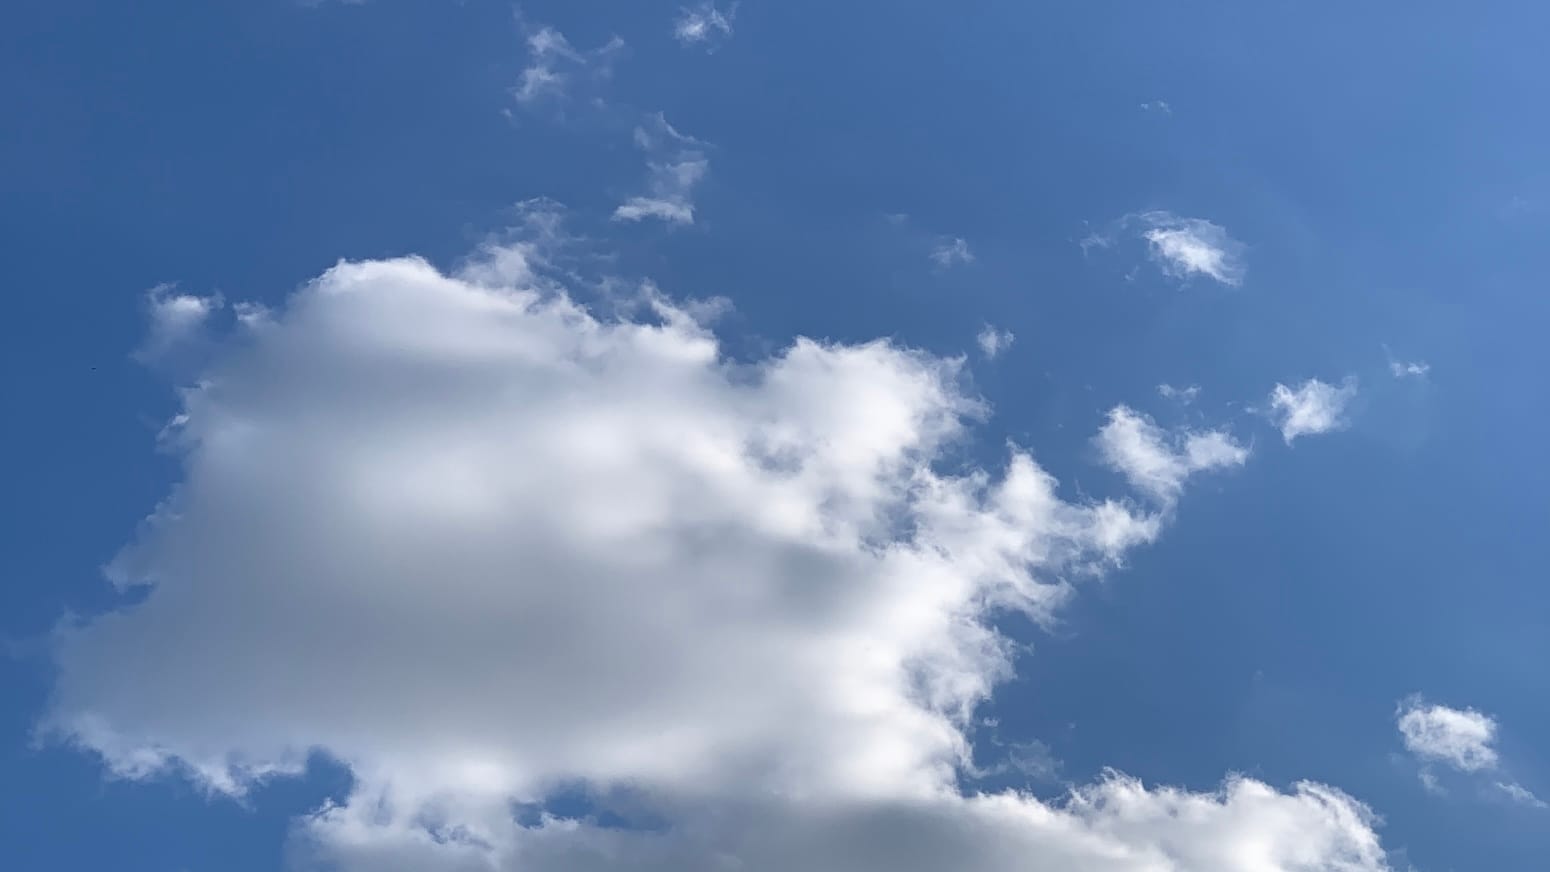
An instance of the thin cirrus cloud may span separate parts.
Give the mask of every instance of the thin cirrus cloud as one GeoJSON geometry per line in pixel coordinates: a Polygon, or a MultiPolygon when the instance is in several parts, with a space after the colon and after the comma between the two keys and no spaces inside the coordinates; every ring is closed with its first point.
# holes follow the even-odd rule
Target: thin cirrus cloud
{"type": "Polygon", "coordinates": [[[636,146],[648,155],[647,193],[630,197],[612,213],[615,220],[631,222],[654,219],[673,224],[693,224],[695,219],[693,192],[708,172],[709,162],[703,150],[703,143],[676,130],[659,112],[636,129],[634,135],[636,146]]]}
{"type": "Polygon", "coordinates": [[[1300,437],[1322,434],[1347,427],[1346,409],[1357,393],[1357,381],[1350,376],[1338,386],[1312,378],[1295,387],[1277,383],[1269,398],[1270,413],[1288,446],[1300,437]]]}
{"type": "MultiPolygon", "coordinates": [[[[800,339],[768,358],[734,365],[690,308],[650,295],[650,318],[601,318],[546,279],[530,249],[489,245],[450,275],[417,258],[340,263],[272,309],[242,320],[191,389],[167,441],[182,461],[181,482],[111,566],[116,584],[145,591],[134,606],[56,631],[58,678],[45,729],[94,752],[127,779],[182,771],[213,791],[239,796],[264,779],[300,771],[314,748],[350,767],[350,794],[295,822],[295,856],[339,870],[789,870],[1079,869],[1090,872],[1388,870],[1371,811],[1335,788],[1305,781],[1283,790],[1240,776],[1206,792],[1150,786],[1113,772],[1050,802],[1018,791],[965,790],[976,707],[1012,675],[1016,646],[991,619],[1010,610],[1044,623],[1090,578],[1161,535],[1169,513],[1138,511],[1127,499],[1068,499],[1029,453],[1014,447],[999,468],[949,472],[943,463],[984,407],[962,391],[961,363],[882,340],[848,345],[800,339]],[[543,811],[556,785],[576,785],[623,826],[543,811]]],[[[1109,419],[1116,460],[1141,490],[1172,499],[1192,473],[1243,462],[1230,438],[1166,432],[1124,409],[1109,419]]]]}

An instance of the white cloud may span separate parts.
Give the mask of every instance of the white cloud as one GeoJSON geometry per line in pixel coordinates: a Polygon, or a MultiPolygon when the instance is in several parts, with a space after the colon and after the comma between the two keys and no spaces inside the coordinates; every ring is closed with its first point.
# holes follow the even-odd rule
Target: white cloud
{"type": "Polygon", "coordinates": [[[1355,378],[1347,378],[1339,387],[1316,379],[1310,379],[1295,388],[1277,383],[1270,396],[1271,411],[1287,445],[1302,436],[1320,434],[1340,429],[1346,425],[1344,414],[1347,406],[1356,393],[1357,387],[1355,378]]]}
{"type": "Polygon", "coordinates": [[[1243,244],[1231,238],[1223,227],[1203,219],[1179,217],[1165,211],[1154,211],[1137,216],[1144,229],[1142,235],[1148,244],[1151,257],[1166,274],[1181,278],[1203,275],[1223,284],[1234,286],[1241,284],[1246,270],[1242,262],[1243,244]]]}
{"type": "Polygon", "coordinates": [[[562,99],[568,95],[568,89],[579,80],[588,81],[611,76],[613,61],[624,47],[623,41],[616,36],[597,49],[582,51],[575,48],[560,31],[544,25],[528,35],[529,61],[512,93],[519,103],[532,104],[545,99],[562,99]]]}
{"type": "MultiPolygon", "coordinates": [[[[518,254],[487,252],[451,277],[416,259],[340,263],[266,316],[249,319],[185,398],[177,434],[183,481],[113,565],[119,584],[150,586],[139,604],[57,632],[58,682],[45,726],[96,752],[126,777],[178,766],[218,791],[241,792],[257,776],[298,770],[310,749],[324,749],[352,770],[351,795],[297,823],[298,849],[344,870],[706,870],[860,872],[1039,868],[1110,872],[1377,872],[1387,867],[1367,808],[1334,789],[1304,782],[1286,793],[1240,777],[1207,794],[1148,787],[1114,774],[1053,804],[1019,793],[966,794],[959,786],[975,706],[1011,673],[1013,645],[988,623],[992,611],[1011,609],[1044,621],[1071,593],[1070,582],[1156,536],[1162,521],[1115,502],[1067,501],[1027,453],[1013,450],[1004,471],[942,472],[937,464],[981,406],[959,391],[958,363],[881,341],[848,346],[802,340],[762,362],[732,363],[686,311],[657,298],[649,321],[603,321],[558,291],[534,289],[518,254]],[[597,807],[665,825],[619,829],[549,816],[520,823],[512,810],[581,783],[597,807]]],[[[1227,441],[1170,449],[1175,463],[1204,468],[1237,456],[1227,441]]]]}
{"type": "Polygon", "coordinates": [[[1197,399],[1201,389],[1199,385],[1191,385],[1181,388],[1166,383],[1158,385],[1157,390],[1160,396],[1166,399],[1175,400],[1183,405],[1189,405],[1197,399]]]}
{"type": "Polygon", "coordinates": [[[219,295],[201,296],[179,293],[173,285],[165,284],[151,289],[145,294],[149,321],[149,334],[133,356],[145,363],[163,364],[172,362],[172,358],[187,356],[204,344],[204,333],[210,317],[225,306],[219,295]]]}
{"type": "Polygon", "coordinates": [[[648,154],[648,194],[631,197],[615,209],[614,220],[633,221],[654,218],[671,223],[692,224],[694,220],[693,190],[708,172],[709,163],[698,140],[678,132],[660,113],[635,130],[635,144],[648,154]]]}
{"type": "Polygon", "coordinates": [[[940,240],[930,253],[931,260],[940,268],[946,269],[959,264],[967,264],[975,262],[975,257],[966,240],[956,237],[950,237],[940,240]]]}
{"type": "Polygon", "coordinates": [[[1454,709],[1443,705],[1429,704],[1419,697],[1413,697],[1401,703],[1397,712],[1397,725],[1406,749],[1424,761],[1439,762],[1464,772],[1494,769],[1498,762],[1497,751],[1492,747],[1498,727],[1494,719],[1473,709],[1454,709]]]}
{"type": "Polygon", "coordinates": [[[1125,406],[1119,406],[1110,411],[1108,420],[1095,439],[1103,460],[1110,466],[1124,475],[1133,486],[1164,502],[1170,502],[1177,497],[1188,477],[1197,472],[1243,465],[1250,452],[1224,431],[1166,433],[1148,417],[1125,406]]]}
{"type": "Polygon", "coordinates": [[[1426,376],[1430,369],[1429,364],[1423,361],[1406,361],[1390,360],[1389,367],[1392,375],[1396,378],[1421,378],[1426,376]]]}
{"type": "Polygon", "coordinates": [[[674,25],[674,37],[683,44],[708,44],[714,46],[731,37],[738,4],[734,3],[722,11],[715,2],[706,1],[693,8],[683,7],[674,25]]]}
{"type": "Polygon", "coordinates": [[[991,325],[986,324],[976,337],[976,341],[985,357],[992,360],[1011,347],[1015,339],[1015,335],[1010,331],[998,329],[991,325]]]}
{"type": "Polygon", "coordinates": [[[1172,109],[1170,104],[1162,100],[1154,100],[1139,104],[1140,108],[1145,112],[1154,112],[1166,115],[1172,115],[1172,109]]]}
{"type": "Polygon", "coordinates": [[[1550,809],[1550,804],[1540,798],[1523,786],[1514,782],[1495,782],[1495,788],[1513,802],[1542,810],[1550,809]]]}

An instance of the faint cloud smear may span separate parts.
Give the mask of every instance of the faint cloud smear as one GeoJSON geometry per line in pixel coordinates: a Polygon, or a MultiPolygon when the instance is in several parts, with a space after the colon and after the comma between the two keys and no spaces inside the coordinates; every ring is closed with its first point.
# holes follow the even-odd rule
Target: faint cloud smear
{"type": "Polygon", "coordinates": [[[973,263],[976,258],[965,239],[957,237],[952,237],[941,239],[930,254],[932,261],[940,268],[946,269],[956,265],[973,263]]]}
{"type": "Polygon", "coordinates": [[[1105,463],[1123,475],[1136,488],[1165,503],[1173,503],[1187,478],[1197,472],[1244,465],[1250,451],[1224,431],[1216,430],[1201,432],[1166,432],[1149,417],[1121,404],[1109,411],[1109,419],[1094,440],[1105,463]]]}
{"type": "Polygon", "coordinates": [[[1176,401],[1183,405],[1189,405],[1197,399],[1201,389],[1199,385],[1191,385],[1181,388],[1165,383],[1157,386],[1158,394],[1164,398],[1176,401]]]}
{"type": "Polygon", "coordinates": [[[1229,286],[1240,286],[1246,271],[1241,258],[1246,246],[1230,237],[1223,227],[1205,219],[1179,217],[1165,211],[1154,211],[1142,214],[1139,219],[1145,228],[1141,234],[1147,242],[1152,260],[1168,275],[1184,279],[1202,275],[1229,286]]]}
{"type": "Polygon", "coordinates": [[[1406,749],[1423,761],[1443,763],[1463,773],[1496,768],[1498,756],[1493,746],[1497,730],[1495,719],[1474,709],[1456,709],[1437,704],[1431,704],[1419,697],[1412,697],[1400,703],[1396,723],[1406,749]]]}
{"type": "Polygon", "coordinates": [[[1424,361],[1406,361],[1390,360],[1389,367],[1392,375],[1396,378],[1424,378],[1429,374],[1430,366],[1424,361]]]}
{"type": "Polygon", "coordinates": [[[570,87],[579,80],[608,78],[612,73],[612,63],[625,46],[623,40],[616,36],[599,48],[588,51],[577,50],[560,31],[548,26],[543,26],[528,34],[529,65],[524,69],[512,94],[519,104],[527,105],[548,99],[562,99],[568,96],[570,87]]]}
{"type": "Polygon", "coordinates": [[[629,198],[614,211],[614,220],[635,222],[647,219],[656,219],[675,224],[692,224],[694,220],[693,191],[708,171],[709,162],[703,151],[703,143],[676,130],[660,112],[646,124],[635,129],[635,144],[648,155],[647,193],[629,198]]]}
{"type": "Polygon", "coordinates": [[[1341,385],[1335,386],[1317,379],[1309,379],[1294,389],[1283,384],[1277,384],[1271,393],[1270,404],[1272,414],[1286,443],[1290,444],[1301,436],[1320,434],[1341,429],[1347,425],[1343,413],[1358,390],[1355,378],[1348,377],[1341,385]]]}
{"type": "Polygon", "coordinates": [[[738,7],[734,2],[723,11],[713,2],[705,2],[693,8],[683,7],[674,26],[674,36],[681,43],[688,45],[703,45],[712,50],[731,37],[733,30],[733,23],[738,7]]]}
{"type": "Polygon", "coordinates": [[[1523,786],[1515,782],[1496,782],[1495,786],[1498,791],[1514,802],[1541,810],[1550,810],[1550,804],[1540,798],[1523,786]]]}
{"type": "Polygon", "coordinates": [[[987,324],[975,338],[982,352],[987,359],[993,359],[1011,347],[1015,339],[1014,335],[1011,331],[1001,330],[987,324]]]}
{"type": "Polygon", "coordinates": [[[1173,111],[1169,103],[1162,100],[1155,100],[1139,104],[1141,111],[1166,115],[1171,115],[1173,111]]]}

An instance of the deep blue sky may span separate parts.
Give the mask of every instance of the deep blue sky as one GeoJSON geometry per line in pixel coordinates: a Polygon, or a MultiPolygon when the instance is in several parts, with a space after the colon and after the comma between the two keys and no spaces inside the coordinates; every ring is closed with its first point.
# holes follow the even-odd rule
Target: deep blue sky
{"type": "Polygon", "coordinates": [[[145,332],[144,291],[158,283],[271,303],[339,259],[417,253],[450,265],[533,196],[564,202],[581,229],[605,237],[622,273],[648,275],[673,296],[729,296],[737,311],[723,326],[732,348],[782,344],[799,334],[854,341],[884,334],[941,353],[971,352],[985,322],[1016,332],[1016,345],[993,364],[971,358],[973,384],[994,406],[980,449],[994,459],[1007,437],[1028,445],[1071,488],[1104,489],[1086,441],[1103,410],[1123,401],[1169,422],[1227,423],[1255,443],[1252,463],[1189,494],[1167,535],[1078,599],[1053,633],[1017,628],[1035,647],[990,706],[1004,738],[1048,743],[1066,778],[1083,781],[1110,765],[1147,779],[1207,789],[1235,770],[1281,785],[1306,777],[1339,785],[1383,814],[1385,843],[1421,870],[1534,870],[1550,852],[1550,814],[1455,789],[1445,798],[1424,792],[1394,730],[1394,704],[1411,692],[1492,713],[1513,778],[1550,795],[1550,592],[1545,583],[1550,483],[1544,247],[1550,209],[1543,4],[958,3],[743,2],[733,37],[713,53],[679,47],[670,34],[676,3],[526,2],[522,13],[589,49],[617,34],[628,44],[606,86],[611,107],[655,113],[706,143],[712,169],[697,194],[694,226],[609,225],[608,212],[641,185],[642,164],[621,114],[527,112],[510,95],[528,56],[509,3],[382,0],[361,4],[14,2],[0,12],[0,273],[11,309],[3,324],[5,547],[0,550],[0,628],[16,656],[0,662],[0,855],[13,870],[266,870],[280,867],[286,823],[348,780],[327,764],[233,804],[173,779],[137,784],[108,781],[91,756],[28,738],[51,683],[44,636],[66,613],[100,611],[113,600],[99,572],[175,479],[154,438],[175,404],[165,378],[130,359],[145,332]],[[1087,251],[1077,243],[1125,215],[1159,209],[1212,220],[1247,245],[1243,286],[1169,279],[1123,250],[1087,251]],[[1349,376],[1362,384],[1348,430],[1287,445],[1251,407],[1276,383],[1349,376]],[[967,239],[976,262],[937,270],[927,253],[939,235],[967,239]],[[1158,383],[1201,385],[1200,401],[1185,411],[1155,395],[1158,383]],[[1385,349],[1430,364],[1426,379],[1391,378],[1385,349]]]}

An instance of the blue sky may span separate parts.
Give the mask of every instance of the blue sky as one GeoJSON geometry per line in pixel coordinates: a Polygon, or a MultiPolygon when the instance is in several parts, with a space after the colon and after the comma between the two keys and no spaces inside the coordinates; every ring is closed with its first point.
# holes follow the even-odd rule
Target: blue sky
{"type": "Polygon", "coordinates": [[[0,12],[0,185],[5,252],[6,542],[0,604],[0,851],[17,870],[671,868],[906,868],[871,846],[886,832],[920,833],[917,863],[995,870],[1010,856],[1077,869],[1537,870],[1550,847],[1550,596],[1542,582],[1550,489],[1540,253],[1550,221],[1541,8],[1534,4],[1117,4],[505,3],[22,3],[0,12]],[[1058,483],[1047,516],[1010,486],[1021,452],[1058,483]],[[750,819],[808,853],[753,839],[750,819]]]}

